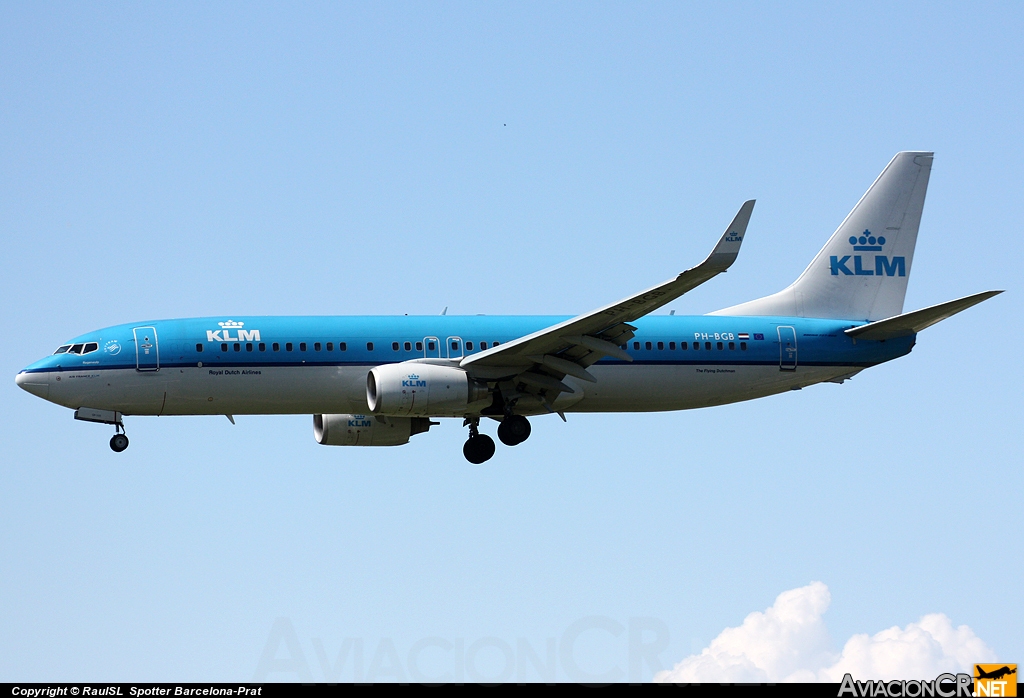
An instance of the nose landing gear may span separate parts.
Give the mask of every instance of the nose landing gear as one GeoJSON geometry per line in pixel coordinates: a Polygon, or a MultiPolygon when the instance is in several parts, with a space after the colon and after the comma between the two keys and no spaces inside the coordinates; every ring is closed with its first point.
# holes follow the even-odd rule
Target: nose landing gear
{"type": "Polygon", "coordinates": [[[463,451],[464,455],[469,462],[475,464],[481,464],[493,457],[495,450],[495,445],[493,439],[487,435],[479,433],[479,417],[466,418],[464,424],[469,426],[470,435],[464,446],[463,451]]]}
{"type": "Polygon", "coordinates": [[[110,448],[115,452],[120,453],[127,449],[129,442],[127,436],[121,433],[116,433],[110,440],[110,448]]]}
{"type": "Polygon", "coordinates": [[[521,415],[508,415],[503,419],[498,428],[497,433],[499,440],[504,444],[510,446],[515,446],[527,440],[531,434],[532,428],[527,418],[521,415]]]}
{"type": "Polygon", "coordinates": [[[119,453],[127,449],[129,441],[125,433],[121,412],[82,407],[75,411],[74,418],[81,421],[106,424],[115,426],[115,434],[110,440],[109,445],[114,452],[119,453]]]}
{"type": "Polygon", "coordinates": [[[128,448],[129,444],[129,440],[124,431],[124,427],[123,422],[115,422],[115,427],[116,433],[110,440],[109,444],[111,449],[116,453],[122,452],[128,448]]]}

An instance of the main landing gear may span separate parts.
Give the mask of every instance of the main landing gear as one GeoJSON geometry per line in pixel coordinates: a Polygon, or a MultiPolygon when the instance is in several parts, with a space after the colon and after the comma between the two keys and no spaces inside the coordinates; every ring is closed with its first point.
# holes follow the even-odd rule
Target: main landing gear
{"type": "MultiPolygon", "coordinates": [[[[464,455],[468,461],[474,464],[482,464],[494,456],[495,446],[493,439],[485,434],[479,434],[479,417],[467,417],[463,426],[469,426],[470,434],[463,448],[464,455]]],[[[531,434],[531,426],[527,418],[520,415],[507,415],[501,422],[497,431],[499,440],[505,445],[514,446],[524,442],[531,434]]]]}
{"type": "Polygon", "coordinates": [[[485,462],[494,456],[495,450],[495,445],[493,439],[485,434],[479,434],[479,417],[466,418],[464,425],[468,425],[470,430],[470,435],[463,448],[464,455],[469,462],[475,464],[480,464],[485,462]]]}
{"type": "Polygon", "coordinates": [[[504,444],[510,446],[518,445],[528,439],[532,430],[530,423],[526,417],[519,415],[508,415],[503,419],[498,428],[497,433],[499,440],[504,444]]]}

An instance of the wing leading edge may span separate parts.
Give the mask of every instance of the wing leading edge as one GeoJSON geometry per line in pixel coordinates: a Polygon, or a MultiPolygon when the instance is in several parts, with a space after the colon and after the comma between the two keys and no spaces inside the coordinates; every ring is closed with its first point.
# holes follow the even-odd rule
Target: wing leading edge
{"type": "Polygon", "coordinates": [[[585,369],[605,356],[631,362],[633,358],[620,347],[632,338],[635,328],[628,323],[650,313],[728,269],[737,257],[755,202],[751,200],[744,203],[710,255],[698,265],[661,284],[622,300],[466,358],[459,364],[476,377],[492,380],[503,379],[513,380],[546,405],[560,392],[575,392],[561,380],[567,375],[592,382],[596,379],[585,369]]]}

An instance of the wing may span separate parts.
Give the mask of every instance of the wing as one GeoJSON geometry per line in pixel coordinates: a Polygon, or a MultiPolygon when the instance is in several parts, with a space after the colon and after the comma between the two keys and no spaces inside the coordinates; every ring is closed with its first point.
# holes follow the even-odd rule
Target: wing
{"type": "Polygon", "coordinates": [[[751,200],[744,203],[712,252],[703,262],[672,279],[628,298],[466,358],[460,364],[475,377],[488,380],[513,380],[517,392],[525,391],[537,398],[550,410],[550,402],[561,392],[573,393],[573,389],[562,381],[567,374],[592,383],[597,380],[585,369],[605,356],[632,362],[632,357],[621,347],[633,337],[635,328],[628,323],[654,311],[729,268],[737,257],[755,202],[751,200]]]}

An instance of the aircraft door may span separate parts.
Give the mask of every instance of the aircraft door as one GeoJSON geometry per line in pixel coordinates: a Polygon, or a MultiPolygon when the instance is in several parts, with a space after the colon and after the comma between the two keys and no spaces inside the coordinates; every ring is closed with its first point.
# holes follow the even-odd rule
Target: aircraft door
{"type": "Polygon", "coordinates": [[[460,337],[447,337],[448,359],[461,359],[464,354],[463,343],[460,337]]]}
{"type": "Polygon", "coordinates": [[[791,326],[780,326],[777,327],[780,345],[780,370],[787,371],[795,371],[797,367],[797,342],[795,328],[791,326]]]}
{"type": "Polygon", "coordinates": [[[137,371],[159,371],[159,351],[156,331],[155,327],[149,327],[138,327],[133,329],[135,342],[137,365],[137,371]]]}
{"type": "Polygon", "coordinates": [[[440,343],[437,337],[425,337],[423,341],[424,347],[424,358],[441,358],[441,348],[440,343]]]}

